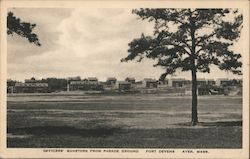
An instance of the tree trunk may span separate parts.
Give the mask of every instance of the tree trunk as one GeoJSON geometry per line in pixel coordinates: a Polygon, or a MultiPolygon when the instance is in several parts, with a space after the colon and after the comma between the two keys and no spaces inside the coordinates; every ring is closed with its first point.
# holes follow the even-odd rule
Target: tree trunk
{"type": "Polygon", "coordinates": [[[196,55],[196,47],[195,45],[196,41],[195,36],[195,23],[191,14],[190,19],[191,29],[190,27],[191,33],[192,44],[191,53],[191,63],[192,79],[192,116],[191,125],[194,126],[198,124],[198,120],[197,107],[197,82],[196,71],[197,73],[196,66],[196,61],[195,63],[196,55]]]}
{"type": "Polygon", "coordinates": [[[196,74],[196,70],[192,70],[192,116],[191,125],[194,126],[198,124],[198,120],[197,109],[197,83],[196,74]]]}

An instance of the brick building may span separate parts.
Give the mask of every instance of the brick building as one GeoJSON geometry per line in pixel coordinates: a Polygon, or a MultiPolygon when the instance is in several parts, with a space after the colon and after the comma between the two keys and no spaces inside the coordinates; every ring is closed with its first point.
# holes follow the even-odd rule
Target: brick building
{"type": "Polygon", "coordinates": [[[48,91],[48,83],[42,83],[33,81],[29,83],[28,82],[30,81],[26,81],[26,83],[19,82],[15,83],[15,85],[13,89],[13,93],[47,93],[48,91]]]}
{"type": "Polygon", "coordinates": [[[102,91],[103,89],[103,85],[96,81],[86,81],[82,80],[80,81],[70,81],[69,86],[69,91],[102,91]]]}

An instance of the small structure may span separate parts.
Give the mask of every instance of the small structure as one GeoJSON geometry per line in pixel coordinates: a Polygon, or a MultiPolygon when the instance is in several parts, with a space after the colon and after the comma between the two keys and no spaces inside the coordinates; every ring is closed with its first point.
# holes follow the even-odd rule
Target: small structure
{"type": "Polygon", "coordinates": [[[121,92],[123,92],[130,91],[132,87],[131,86],[132,84],[130,82],[126,81],[120,81],[116,82],[116,89],[117,89],[121,92]]]}
{"type": "Polygon", "coordinates": [[[107,77],[106,84],[108,86],[114,86],[117,80],[115,77],[109,77],[108,79],[107,77]]]}
{"type": "Polygon", "coordinates": [[[134,77],[128,77],[124,80],[127,82],[132,83],[130,84],[135,84],[136,81],[134,77]]]}
{"type": "Polygon", "coordinates": [[[143,85],[143,87],[148,88],[157,88],[157,84],[158,84],[157,80],[149,78],[145,78],[142,83],[143,85]]]}

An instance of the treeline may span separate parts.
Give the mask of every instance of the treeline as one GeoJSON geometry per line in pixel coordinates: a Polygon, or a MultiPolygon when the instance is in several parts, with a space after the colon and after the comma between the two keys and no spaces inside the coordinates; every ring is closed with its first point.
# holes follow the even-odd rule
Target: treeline
{"type": "Polygon", "coordinates": [[[67,89],[67,81],[66,79],[54,78],[45,78],[47,79],[43,79],[42,78],[41,83],[48,83],[48,90],[49,92],[53,92],[66,91],[67,89]]]}

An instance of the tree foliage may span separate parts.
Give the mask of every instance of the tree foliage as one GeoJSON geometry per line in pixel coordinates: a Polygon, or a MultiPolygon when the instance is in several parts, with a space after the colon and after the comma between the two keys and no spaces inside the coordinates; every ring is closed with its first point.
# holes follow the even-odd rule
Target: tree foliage
{"type": "Polygon", "coordinates": [[[140,37],[133,40],[129,43],[128,56],[122,59],[122,61],[127,61],[136,59],[140,62],[144,57],[156,60],[157,62],[154,66],[161,66],[166,70],[160,79],[164,79],[166,75],[175,73],[176,70],[187,71],[192,70],[210,73],[210,65],[217,65],[222,70],[230,71],[235,74],[241,74],[241,69],[242,64],[240,61],[241,55],[229,49],[237,39],[238,40],[242,26],[243,18],[242,14],[238,14],[238,10],[228,9],[152,9],[146,8],[144,9],[134,9],[131,13],[138,15],[140,19],[155,23],[154,24],[153,36],[145,36],[143,33],[140,37]],[[232,19],[228,20],[229,15],[234,17],[232,19]],[[194,67],[192,64],[192,58],[194,61],[194,67]]]}
{"type": "Polygon", "coordinates": [[[27,38],[30,43],[33,43],[38,46],[42,46],[41,45],[39,41],[38,36],[34,33],[32,32],[36,25],[37,24],[32,24],[27,22],[23,22],[18,18],[11,12],[9,12],[7,18],[7,34],[9,35],[13,35],[14,33],[22,37],[27,38]]]}
{"type": "Polygon", "coordinates": [[[58,78],[45,78],[47,79],[42,79],[41,82],[48,83],[48,88],[49,92],[64,91],[66,90],[67,85],[67,81],[66,79],[58,78]]]}

